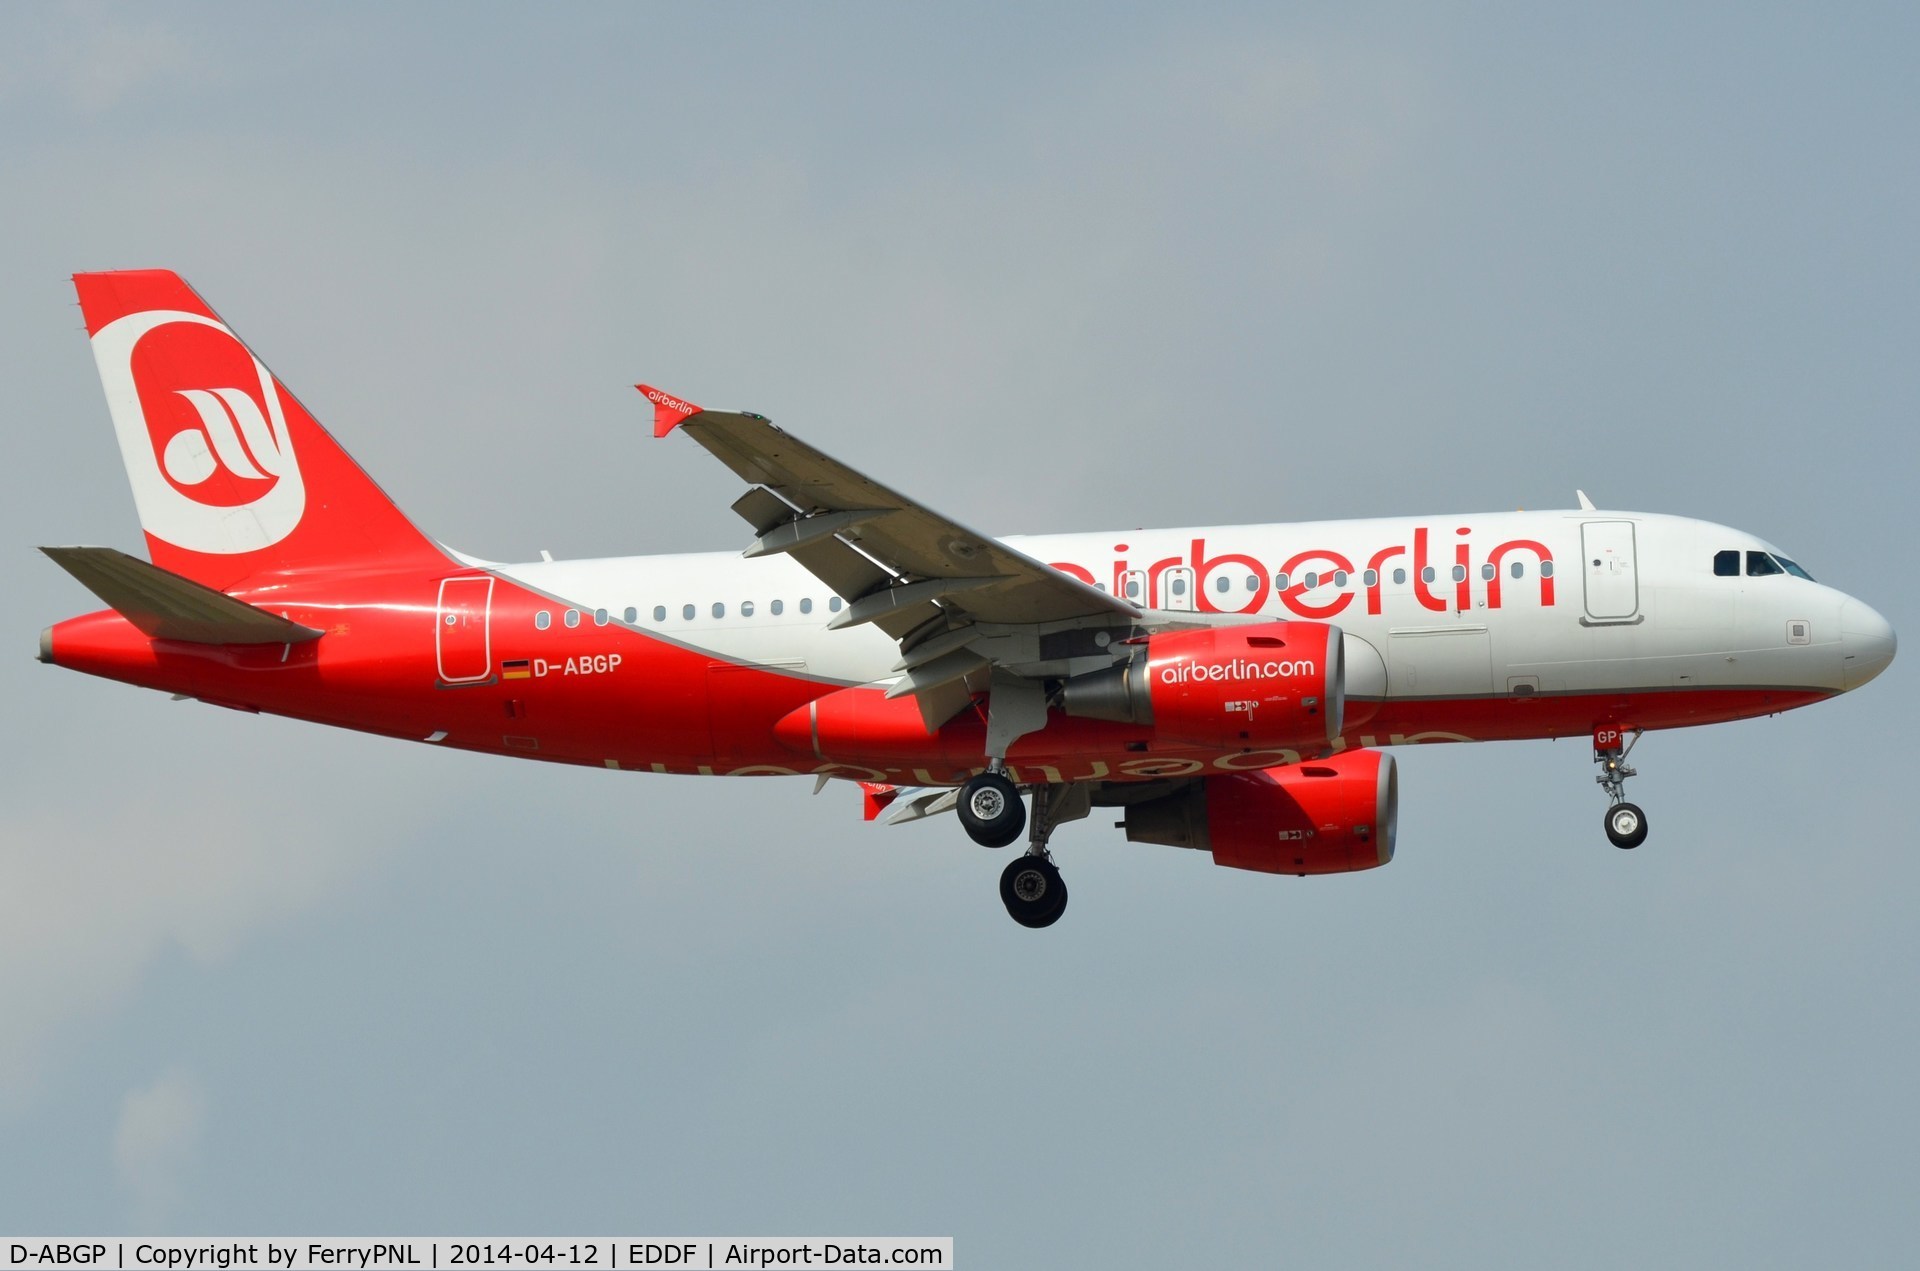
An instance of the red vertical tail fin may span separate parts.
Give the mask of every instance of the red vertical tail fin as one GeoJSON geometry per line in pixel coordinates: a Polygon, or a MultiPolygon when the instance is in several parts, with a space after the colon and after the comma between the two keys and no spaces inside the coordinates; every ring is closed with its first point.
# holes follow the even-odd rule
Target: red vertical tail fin
{"type": "Polygon", "coordinates": [[[447,560],[188,285],[169,270],[78,274],[74,281],[152,560],[157,566],[222,590],[259,573],[383,564],[442,563],[447,560]]]}

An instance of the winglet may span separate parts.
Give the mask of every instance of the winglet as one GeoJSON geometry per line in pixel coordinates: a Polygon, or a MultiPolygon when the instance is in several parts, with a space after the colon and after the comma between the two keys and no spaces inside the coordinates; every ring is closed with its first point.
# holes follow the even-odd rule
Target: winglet
{"type": "Polygon", "coordinates": [[[875,820],[883,810],[897,798],[900,792],[898,788],[888,784],[864,782],[859,783],[864,794],[863,811],[863,819],[868,822],[875,820]]]}
{"type": "Polygon", "coordinates": [[[702,408],[675,397],[657,388],[637,383],[636,388],[653,404],[655,413],[654,437],[663,438],[686,419],[701,412],[702,408]]]}
{"type": "Polygon", "coordinates": [[[1579,502],[1580,510],[1590,512],[1598,510],[1584,491],[1576,489],[1576,494],[1579,502]]]}

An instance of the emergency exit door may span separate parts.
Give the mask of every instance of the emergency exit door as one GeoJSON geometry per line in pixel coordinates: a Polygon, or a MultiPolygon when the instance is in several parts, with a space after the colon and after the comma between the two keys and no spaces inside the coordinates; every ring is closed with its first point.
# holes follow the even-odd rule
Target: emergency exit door
{"type": "Polygon", "coordinates": [[[1632,521],[1595,521],[1582,524],[1586,613],[1594,621],[1617,622],[1634,619],[1638,610],[1638,599],[1634,528],[1632,521]]]}
{"type": "Polygon", "coordinates": [[[1194,570],[1189,566],[1172,566],[1162,571],[1159,577],[1159,607],[1167,610],[1192,611],[1196,609],[1194,570]]]}
{"type": "Polygon", "coordinates": [[[441,584],[436,619],[437,671],[441,682],[447,684],[475,683],[490,679],[492,671],[490,644],[490,603],[494,580],[491,576],[444,579],[441,584]]]}

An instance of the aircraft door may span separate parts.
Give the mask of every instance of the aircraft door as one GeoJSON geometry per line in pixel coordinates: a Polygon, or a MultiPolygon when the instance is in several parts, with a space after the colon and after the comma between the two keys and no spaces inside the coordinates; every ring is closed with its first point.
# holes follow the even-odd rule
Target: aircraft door
{"type": "Polygon", "coordinates": [[[493,676],[490,643],[490,605],[494,579],[490,576],[447,578],[441,582],[436,619],[436,656],[438,677],[442,684],[466,684],[487,681],[493,676]]]}
{"type": "Polygon", "coordinates": [[[1592,620],[1603,622],[1619,622],[1634,619],[1638,610],[1638,599],[1634,528],[1632,521],[1588,521],[1582,525],[1583,559],[1586,613],[1592,620]]]}
{"type": "Polygon", "coordinates": [[[1192,611],[1196,608],[1194,572],[1190,566],[1176,566],[1165,569],[1159,576],[1159,607],[1169,610],[1192,611]]]}

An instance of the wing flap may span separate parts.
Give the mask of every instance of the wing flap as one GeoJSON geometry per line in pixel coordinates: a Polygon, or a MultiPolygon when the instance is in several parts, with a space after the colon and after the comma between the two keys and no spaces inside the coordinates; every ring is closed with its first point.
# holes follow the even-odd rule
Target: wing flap
{"type": "Polygon", "coordinates": [[[44,553],[148,637],[204,644],[284,644],[317,639],[323,632],[281,617],[115,549],[81,546],[40,548],[44,553]]]}

